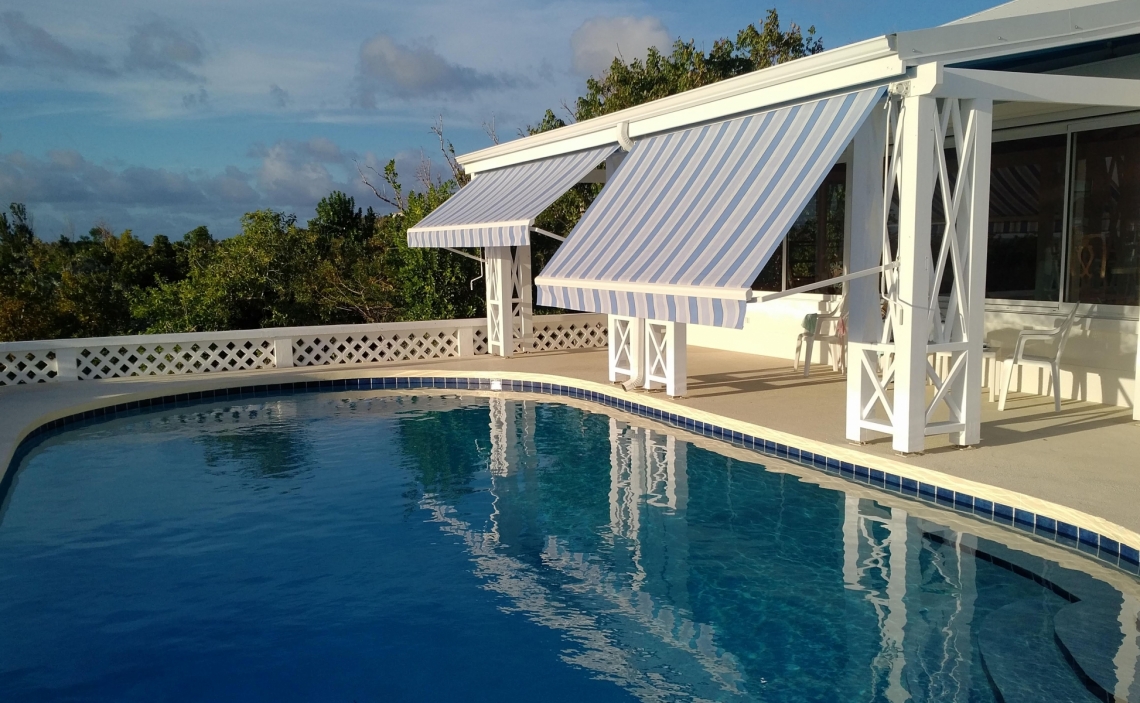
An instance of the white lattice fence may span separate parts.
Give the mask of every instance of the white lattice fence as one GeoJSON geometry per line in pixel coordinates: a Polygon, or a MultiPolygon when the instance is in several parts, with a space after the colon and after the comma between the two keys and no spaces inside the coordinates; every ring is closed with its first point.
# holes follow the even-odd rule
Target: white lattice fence
{"type": "Polygon", "coordinates": [[[56,356],[52,350],[11,351],[0,353],[0,385],[9,385],[46,382],[54,380],[57,374],[56,356]]]}
{"type": "MultiPolygon", "coordinates": [[[[488,333],[485,319],[272,329],[168,335],[145,335],[110,338],[76,339],[0,343],[0,386],[70,380],[93,380],[132,376],[174,375],[256,370],[281,367],[400,362],[488,354],[488,333]]],[[[525,351],[537,351],[605,347],[607,330],[605,315],[552,315],[536,317],[533,338],[525,351]]]]}
{"type": "Polygon", "coordinates": [[[600,348],[606,347],[608,342],[608,320],[606,315],[547,315],[533,317],[533,340],[530,346],[530,351],[547,351],[567,349],[600,348]]]}
{"type": "Polygon", "coordinates": [[[460,344],[456,330],[410,330],[387,333],[383,332],[342,335],[316,335],[297,338],[293,342],[293,362],[295,366],[316,366],[320,365],[392,362],[455,357],[460,355],[460,344]]]}
{"type": "Polygon", "coordinates": [[[93,380],[122,377],[154,375],[173,375],[276,368],[273,339],[268,337],[216,341],[93,345],[80,348],[75,355],[79,380],[93,380]]]}

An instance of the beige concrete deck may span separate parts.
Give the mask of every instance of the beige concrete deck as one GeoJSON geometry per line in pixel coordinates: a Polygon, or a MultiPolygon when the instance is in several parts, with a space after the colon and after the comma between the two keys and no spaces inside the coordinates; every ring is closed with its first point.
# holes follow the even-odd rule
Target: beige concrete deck
{"type": "MultiPolygon", "coordinates": [[[[671,401],[660,393],[636,393],[655,404],[669,402],[841,448],[833,454],[858,452],[877,457],[878,464],[902,464],[1012,491],[1102,518],[1135,533],[1140,532],[1140,425],[1132,421],[1130,409],[1066,401],[1061,413],[1053,413],[1051,398],[1013,394],[1006,413],[998,413],[995,403],[983,402],[983,445],[965,450],[950,447],[943,436],[928,439],[928,451],[920,456],[895,455],[887,438],[856,447],[844,440],[844,378],[827,367],[813,369],[810,379],[792,371],[786,360],[689,347],[689,396],[671,401]]],[[[131,399],[222,387],[395,372],[410,373],[479,371],[518,374],[550,374],[606,384],[606,350],[586,350],[537,354],[507,359],[484,357],[395,364],[305,368],[178,377],[152,377],[0,388],[0,466],[7,466],[11,452],[26,433],[43,422],[83,409],[131,399]]]]}

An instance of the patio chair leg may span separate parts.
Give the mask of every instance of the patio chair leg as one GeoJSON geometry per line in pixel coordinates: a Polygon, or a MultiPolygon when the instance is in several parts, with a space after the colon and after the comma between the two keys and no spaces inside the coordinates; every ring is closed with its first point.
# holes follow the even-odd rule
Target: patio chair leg
{"type": "Polygon", "coordinates": [[[1011,360],[1006,362],[1007,368],[1001,390],[999,401],[999,411],[1005,411],[1007,396],[1011,384],[1013,372],[1016,365],[1011,360]]]}
{"type": "Polygon", "coordinates": [[[807,339],[806,352],[804,363],[804,372],[803,374],[805,378],[809,376],[812,359],[814,344],[814,335],[808,335],[807,339]]]}
{"type": "Polygon", "coordinates": [[[797,336],[797,340],[793,360],[793,371],[798,371],[799,365],[799,359],[804,337],[802,333],[797,336]]]}
{"type": "Polygon", "coordinates": [[[1054,392],[1055,408],[1055,412],[1061,412],[1061,403],[1059,381],[1059,370],[1058,366],[1055,362],[1052,367],[1052,373],[1051,380],[1054,392]]]}

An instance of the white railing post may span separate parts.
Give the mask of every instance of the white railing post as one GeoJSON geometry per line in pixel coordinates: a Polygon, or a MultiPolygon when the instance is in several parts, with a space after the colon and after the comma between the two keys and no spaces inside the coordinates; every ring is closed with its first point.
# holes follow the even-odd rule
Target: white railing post
{"type": "Polygon", "coordinates": [[[894,320],[895,364],[894,387],[894,418],[893,448],[898,452],[915,453],[924,450],[926,425],[927,347],[931,331],[929,303],[931,291],[930,270],[932,200],[934,192],[936,98],[921,95],[904,97],[903,102],[902,148],[900,162],[898,244],[898,308],[894,320]]]}
{"type": "Polygon", "coordinates": [[[475,344],[474,329],[470,326],[460,325],[457,330],[457,335],[458,355],[461,357],[470,357],[475,355],[475,344]]]}
{"type": "Polygon", "coordinates": [[[55,380],[60,381],[78,381],[77,352],[76,348],[58,348],[54,349],[56,368],[56,375],[55,380]]]}
{"type": "MultiPolygon", "coordinates": [[[[846,272],[863,271],[880,265],[882,256],[884,158],[887,124],[885,108],[878,106],[854,137],[851,159],[847,167],[847,215],[849,223],[844,241],[846,272]]],[[[849,343],[872,343],[879,340],[882,332],[880,283],[879,276],[867,276],[846,282],[846,303],[849,343]]],[[[870,440],[870,430],[864,427],[862,411],[873,399],[874,388],[863,365],[865,353],[849,345],[847,360],[846,439],[857,443],[870,440]]]]}
{"type": "Polygon", "coordinates": [[[294,366],[293,353],[293,342],[292,338],[276,338],[273,343],[274,345],[274,355],[275,363],[277,368],[290,368],[294,366]]]}

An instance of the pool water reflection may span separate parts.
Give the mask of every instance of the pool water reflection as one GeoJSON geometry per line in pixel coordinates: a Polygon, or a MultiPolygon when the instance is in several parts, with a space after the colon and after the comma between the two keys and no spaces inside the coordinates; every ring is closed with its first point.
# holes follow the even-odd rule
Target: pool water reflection
{"type": "Polygon", "coordinates": [[[0,517],[0,618],[0,692],[7,699],[521,700],[938,701],[1098,700],[1096,694],[1140,701],[1140,632],[1128,629],[1140,608],[1135,582],[1075,555],[1061,560],[1061,551],[989,525],[963,531],[960,517],[823,476],[819,486],[790,466],[628,417],[557,403],[506,397],[409,396],[363,392],[299,395],[240,405],[204,405],[142,414],[75,430],[47,439],[25,459],[0,517]]]}

